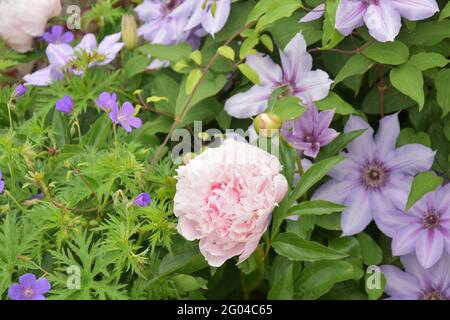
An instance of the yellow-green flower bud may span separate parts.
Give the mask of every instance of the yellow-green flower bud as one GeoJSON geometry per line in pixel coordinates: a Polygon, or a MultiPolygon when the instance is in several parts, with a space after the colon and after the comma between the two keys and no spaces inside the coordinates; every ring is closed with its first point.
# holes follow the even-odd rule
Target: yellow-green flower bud
{"type": "Polygon", "coordinates": [[[136,47],[138,40],[137,26],[136,21],[133,15],[124,15],[122,18],[122,24],[121,22],[122,30],[122,40],[124,43],[125,47],[130,49],[136,47]]]}
{"type": "Polygon", "coordinates": [[[259,135],[263,137],[271,137],[280,129],[282,125],[282,121],[281,120],[276,114],[268,112],[269,113],[263,113],[259,115],[254,119],[253,123],[255,130],[258,134],[259,135]]]}

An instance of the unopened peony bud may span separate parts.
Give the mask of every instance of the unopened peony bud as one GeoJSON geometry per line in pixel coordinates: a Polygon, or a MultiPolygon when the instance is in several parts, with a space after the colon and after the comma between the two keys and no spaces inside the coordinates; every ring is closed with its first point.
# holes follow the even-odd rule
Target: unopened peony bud
{"type": "Polygon", "coordinates": [[[280,129],[282,125],[282,121],[281,120],[276,114],[272,113],[268,112],[270,113],[263,113],[257,116],[254,120],[253,124],[256,131],[260,136],[267,137],[271,137],[280,129]]]}
{"type": "Polygon", "coordinates": [[[136,47],[138,40],[137,25],[135,19],[133,15],[124,15],[122,18],[122,41],[124,42],[125,46],[125,47],[130,49],[136,47]]]}

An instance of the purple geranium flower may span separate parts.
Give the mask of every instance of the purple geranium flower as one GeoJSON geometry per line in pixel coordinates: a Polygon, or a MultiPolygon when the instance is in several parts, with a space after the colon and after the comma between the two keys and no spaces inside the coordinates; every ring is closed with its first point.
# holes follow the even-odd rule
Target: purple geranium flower
{"type": "Polygon", "coordinates": [[[46,278],[42,277],[36,280],[36,275],[29,273],[19,276],[19,283],[15,283],[9,288],[8,293],[8,297],[13,300],[45,300],[44,294],[48,292],[51,288],[51,284],[46,278]]]}
{"type": "Polygon", "coordinates": [[[19,84],[19,86],[18,84],[14,91],[14,96],[17,97],[24,95],[26,93],[27,89],[23,84],[19,84]]]}
{"type": "Polygon", "coordinates": [[[149,194],[147,193],[141,193],[135,198],[134,203],[137,205],[142,207],[147,206],[151,203],[152,200],[149,194]]]}
{"type": "Polygon", "coordinates": [[[314,104],[315,103],[310,103],[307,110],[303,115],[294,120],[288,121],[284,123],[280,131],[287,140],[295,149],[303,151],[305,155],[314,158],[317,156],[321,146],[324,146],[330,143],[338,134],[334,129],[328,128],[334,116],[334,110],[330,110],[319,112],[314,104]]]}
{"type": "Polygon", "coordinates": [[[369,33],[380,42],[393,41],[400,31],[401,25],[401,17],[414,21],[418,20],[422,20],[430,17],[440,10],[435,0],[345,0],[341,0],[337,9],[336,16],[336,28],[344,35],[348,35],[356,28],[361,26],[365,23],[369,30],[369,33]]]}
{"type": "Polygon", "coordinates": [[[142,122],[139,118],[135,117],[135,109],[130,102],[125,102],[122,107],[111,111],[109,115],[114,124],[119,124],[123,127],[125,131],[130,132],[132,131],[132,127],[136,128],[140,128],[142,126],[142,122]]]}
{"type": "Polygon", "coordinates": [[[445,252],[450,253],[450,185],[446,185],[433,192],[427,194],[413,205],[411,209],[405,212],[398,210],[381,212],[374,217],[385,227],[384,232],[393,238],[392,247],[392,251],[394,255],[399,256],[407,254],[415,251],[419,261],[424,268],[428,268],[434,265],[445,252]]]}
{"type": "Polygon", "coordinates": [[[0,169],[0,193],[2,193],[4,189],[4,182],[2,178],[2,172],[0,169]]]}
{"type": "Polygon", "coordinates": [[[210,34],[213,35],[222,29],[228,19],[231,7],[231,0],[207,0],[203,1],[195,1],[196,3],[194,11],[188,23],[185,28],[185,30],[189,30],[196,27],[200,25],[210,34]]]}
{"type": "Polygon", "coordinates": [[[405,272],[396,267],[389,265],[384,265],[380,267],[386,278],[385,292],[389,295],[391,300],[450,300],[450,256],[446,254],[431,268],[425,270],[414,255],[408,255],[401,257],[401,261],[404,267],[405,272]]]}
{"type": "Polygon", "coordinates": [[[73,50],[77,53],[88,53],[90,57],[89,67],[97,66],[101,66],[109,64],[117,55],[123,47],[124,43],[119,41],[121,38],[121,33],[117,33],[106,36],[98,45],[96,38],[94,34],[89,33],[84,36],[79,43],[73,50]]]}
{"type": "Polygon", "coordinates": [[[238,118],[248,118],[262,113],[268,106],[269,97],[276,88],[286,86],[287,90],[285,94],[299,97],[304,104],[308,104],[309,102],[321,100],[327,96],[332,82],[327,73],[321,70],[312,71],[312,57],[306,50],[306,43],[301,33],[298,33],[288,44],[284,50],[280,52],[282,65],[282,68],[273,62],[271,58],[260,53],[248,56],[245,62],[259,74],[260,83],[250,88],[247,92],[239,93],[228,99],[225,104],[225,110],[232,116],[238,118]]]}
{"type": "Polygon", "coordinates": [[[110,112],[114,110],[117,110],[118,106],[116,94],[107,92],[102,92],[99,96],[99,97],[96,101],[97,106],[99,106],[102,110],[106,112],[110,112]]]}
{"type": "Polygon", "coordinates": [[[60,25],[56,25],[51,27],[50,31],[45,32],[43,36],[43,38],[46,42],[54,44],[61,44],[65,43],[68,44],[72,42],[74,38],[74,36],[72,32],[64,32],[64,27],[60,25]]]}
{"type": "Polygon", "coordinates": [[[57,101],[56,104],[56,110],[65,113],[69,113],[73,110],[74,104],[73,99],[72,101],[71,97],[66,95],[67,96],[65,96],[57,101]]]}
{"type": "MultiPolygon", "coordinates": [[[[383,118],[380,122],[380,128],[374,139],[373,130],[361,117],[351,116],[346,125],[344,131],[348,132],[361,129],[367,129],[363,134],[347,146],[348,152],[343,154],[348,157],[328,173],[332,179],[320,187],[313,195],[313,199],[321,199],[344,204],[349,207],[342,212],[341,225],[344,235],[351,235],[361,232],[378,212],[388,211],[405,207],[413,178],[417,173],[431,169],[435,153],[430,148],[417,144],[408,144],[396,149],[396,141],[400,131],[400,127],[397,114],[383,118]]],[[[380,220],[376,219],[377,224],[383,232],[387,227],[380,220]]]]}
{"type": "Polygon", "coordinates": [[[193,12],[195,1],[187,0],[170,0],[166,1],[162,0],[144,0],[143,4],[138,5],[135,10],[140,20],[145,23],[138,29],[138,34],[144,37],[144,39],[152,43],[159,44],[174,44],[185,41],[190,37],[191,30],[184,30],[193,12]]]}

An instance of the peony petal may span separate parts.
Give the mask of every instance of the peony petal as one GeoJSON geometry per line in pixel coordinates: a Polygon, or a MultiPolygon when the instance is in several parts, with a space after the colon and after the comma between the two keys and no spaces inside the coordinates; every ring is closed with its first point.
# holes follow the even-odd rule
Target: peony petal
{"type": "Polygon", "coordinates": [[[434,151],[427,147],[419,144],[407,144],[397,149],[390,158],[386,160],[386,166],[392,171],[396,171],[405,175],[413,176],[420,172],[429,170],[433,163],[435,155],[434,151]]]}
{"type": "Polygon", "coordinates": [[[275,86],[282,81],[282,72],[280,66],[274,63],[271,58],[267,55],[262,54],[258,53],[253,55],[249,55],[246,59],[246,64],[250,66],[254,71],[258,73],[260,80],[260,86],[275,86]]]}
{"type": "Polygon", "coordinates": [[[188,240],[190,241],[195,240],[200,238],[201,234],[197,228],[195,223],[192,221],[186,218],[180,217],[178,221],[177,229],[180,234],[188,240]]]}
{"type": "Polygon", "coordinates": [[[378,153],[380,158],[382,158],[390,152],[396,150],[396,143],[398,136],[400,132],[400,126],[397,112],[396,114],[384,117],[380,122],[380,126],[378,131],[375,137],[375,141],[378,153]]]}
{"type": "Polygon", "coordinates": [[[413,276],[407,273],[402,271],[398,268],[393,266],[387,265],[382,265],[381,270],[386,277],[385,292],[392,297],[405,295],[410,296],[420,297],[421,289],[419,281],[413,276]]]}
{"type": "Polygon", "coordinates": [[[391,5],[397,9],[401,16],[409,20],[413,21],[426,19],[432,16],[439,11],[439,7],[435,0],[389,0],[391,5]]]}
{"type": "Polygon", "coordinates": [[[283,199],[287,192],[288,188],[288,184],[286,179],[282,174],[278,174],[280,175],[275,176],[273,181],[275,192],[275,201],[276,203],[280,203],[283,199]]]}
{"type": "Polygon", "coordinates": [[[416,244],[416,251],[417,257],[419,261],[424,268],[429,268],[433,266],[439,259],[442,256],[444,248],[444,241],[443,237],[439,231],[431,229],[427,229],[422,231],[418,236],[416,244]]]}
{"type": "Polygon", "coordinates": [[[363,16],[366,11],[367,5],[365,1],[341,0],[337,9],[336,16],[336,23],[335,27],[342,34],[346,36],[350,34],[353,30],[363,25],[363,16]]]}
{"type": "Polygon", "coordinates": [[[267,86],[254,86],[245,92],[239,93],[233,96],[226,101],[224,109],[230,115],[236,118],[248,118],[259,114],[263,112],[267,107],[267,103],[271,93],[273,91],[271,87],[267,86]]]}
{"type": "Polygon", "coordinates": [[[396,233],[393,238],[392,245],[392,251],[394,256],[401,256],[412,252],[415,248],[417,237],[420,231],[424,229],[424,225],[416,221],[403,227],[399,229],[396,233]]]}
{"type": "Polygon", "coordinates": [[[367,9],[364,18],[365,23],[369,30],[370,35],[377,40],[381,42],[393,41],[398,34],[400,30],[401,26],[401,19],[400,15],[394,7],[388,2],[382,1],[378,1],[377,4],[370,4],[367,9]]]}
{"type": "Polygon", "coordinates": [[[353,235],[358,233],[365,229],[372,219],[372,211],[368,197],[368,193],[365,189],[360,187],[352,192],[345,202],[345,204],[349,207],[342,212],[341,220],[342,236],[348,236],[353,235]]]}

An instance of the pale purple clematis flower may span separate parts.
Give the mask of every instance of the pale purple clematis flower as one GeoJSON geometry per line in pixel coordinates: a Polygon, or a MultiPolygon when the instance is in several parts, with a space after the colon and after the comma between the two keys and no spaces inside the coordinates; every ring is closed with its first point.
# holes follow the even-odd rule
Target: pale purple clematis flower
{"type": "Polygon", "coordinates": [[[381,42],[393,41],[400,31],[401,25],[401,16],[412,21],[422,20],[430,17],[440,10],[435,0],[345,0],[341,0],[337,9],[336,16],[336,29],[340,31],[343,35],[348,35],[355,29],[365,24],[367,27],[372,37],[381,42]]]}
{"type": "Polygon", "coordinates": [[[72,32],[64,32],[64,27],[60,25],[56,25],[51,27],[50,31],[45,32],[43,36],[43,38],[46,42],[54,44],[64,44],[62,43],[68,44],[72,42],[74,38],[74,36],[72,32]]]}
{"type": "Polygon", "coordinates": [[[73,110],[74,104],[74,103],[70,96],[64,96],[63,98],[59,99],[56,103],[56,110],[63,113],[69,113],[73,110]]]}
{"type": "Polygon", "coordinates": [[[386,277],[386,285],[384,291],[390,296],[389,300],[450,300],[450,256],[446,254],[442,256],[440,260],[432,267],[428,269],[424,269],[415,256],[412,254],[401,257],[401,261],[405,270],[405,272],[394,266],[388,265],[381,266],[381,270],[386,277]]]}
{"type": "Polygon", "coordinates": [[[136,128],[140,128],[142,126],[142,122],[139,118],[134,116],[135,114],[135,109],[130,102],[125,102],[122,107],[111,111],[109,115],[114,124],[119,124],[123,127],[125,131],[130,132],[132,131],[132,127],[136,128]]]}
{"type": "Polygon", "coordinates": [[[197,0],[194,11],[185,29],[185,30],[189,30],[197,26],[201,25],[207,32],[213,36],[219,31],[223,28],[228,19],[231,7],[231,0],[197,0]]]}
{"type": "Polygon", "coordinates": [[[325,9],[325,5],[323,2],[322,4],[318,5],[302,18],[301,18],[299,22],[302,23],[304,23],[312,21],[319,19],[324,15],[325,9]]]}
{"type": "Polygon", "coordinates": [[[135,198],[134,203],[137,205],[142,207],[147,206],[151,203],[152,200],[149,193],[141,193],[135,198]]]}
{"type": "Polygon", "coordinates": [[[13,300],[45,300],[44,294],[48,292],[51,288],[51,284],[47,279],[43,277],[36,279],[36,275],[29,273],[19,276],[19,283],[15,283],[9,288],[8,293],[8,297],[13,300]]]}
{"type": "Polygon", "coordinates": [[[135,10],[140,20],[145,23],[138,29],[138,34],[144,37],[145,40],[155,44],[166,44],[166,45],[179,43],[187,40],[190,35],[190,30],[184,30],[194,9],[194,2],[190,0],[145,0],[142,4],[138,5],[135,10]]]}
{"type": "Polygon", "coordinates": [[[4,184],[5,186],[3,179],[2,172],[0,169],[0,193],[2,193],[4,189],[4,184]]]}
{"type": "Polygon", "coordinates": [[[96,101],[97,106],[99,106],[102,110],[106,112],[110,112],[114,110],[117,110],[118,106],[117,98],[115,93],[110,94],[109,92],[102,92],[99,96],[99,97],[96,101]]]}
{"type": "MultiPolygon", "coordinates": [[[[389,211],[405,207],[413,178],[417,173],[431,169],[435,154],[430,148],[417,144],[408,144],[396,149],[396,141],[400,131],[400,127],[397,113],[383,118],[380,122],[380,128],[375,138],[373,129],[362,118],[355,116],[351,116],[346,125],[344,131],[348,132],[356,130],[365,129],[364,133],[347,146],[347,153],[342,153],[347,158],[339,164],[328,173],[332,179],[320,187],[313,195],[312,199],[321,199],[349,206],[342,212],[341,223],[343,235],[347,236],[361,232],[378,212],[389,211]]],[[[380,220],[376,219],[377,225],[384,231],[387,227],[380,220]]]]}
{"type": "Polygon", "coordinates": [[[450,185],[446,185],[433,192],[427,194],[418,201],[406,212],[399,210],[379,212],[374,218],[382,225],[385,226],[384,232],[389,236],[393,238],[392,245],[392,251],[395,256],[401,256],[415,251],[419,261],[424,268],[428,268],[434,265],[445,252],[450,253],[450,185]]]}
{"type": "Polygon", "coordinates": [[[323,99],[328,95],[332,81],[330,79],[327,73],[321,70],[312,71],[312,57],[306,50],[306,43],[301,33],[298,33],[288,44],[284,50],[280,51],[282,67],[274,63],[271,58],[260,53],[248,56],[245,63],[250,66],[259,75],[260,83],[255,85],[246,92],[239,93],[228,99],[225,104],[225,111],[230,115],[236,118],[248,118],[262,113],[268,106],[269,97],[276,88],[286,86],[287,88],[284,94],[299,97],[304,105],[312,101],[317,101],[323,99]]]}
{"type": "Polygon", "coordinates": [[[281,133],[286,139],[296,150],[301,151],[307,156],[310,157],[315,158],[320,150],[321,147],[330,143],[338,134],[334,129],[328,128],[334,116],[334,110],[318,111],[314,103],[310,103],[307,110],[301,116],[296,119],[285,122],[281,129],[281,133]]]}

